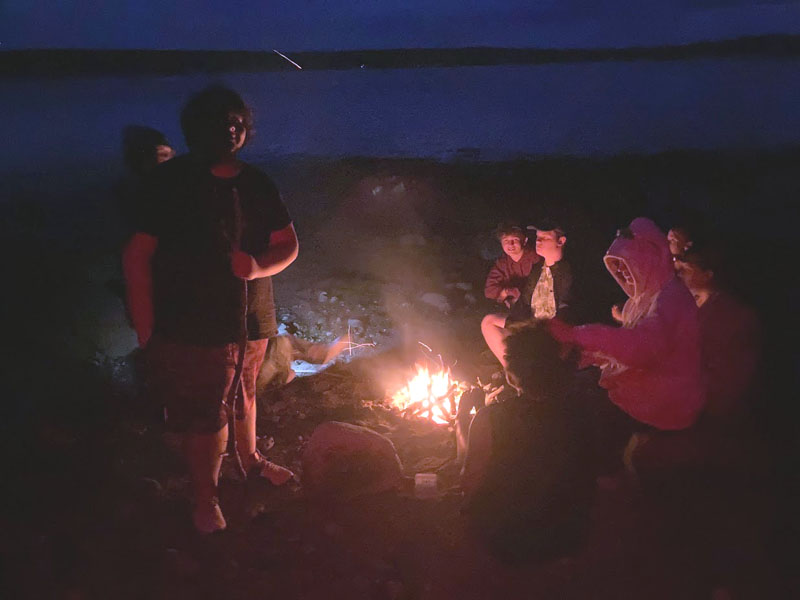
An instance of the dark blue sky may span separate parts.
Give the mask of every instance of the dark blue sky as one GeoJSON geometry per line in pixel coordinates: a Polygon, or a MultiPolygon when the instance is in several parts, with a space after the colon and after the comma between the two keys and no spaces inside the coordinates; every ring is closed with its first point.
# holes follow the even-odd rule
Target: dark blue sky
{"type": "Polygon", "coordinates": [[[525,47],[594,47],[671,44],[770,33],[800,33],[800,0],[635,0],[407,0],[401,1],[351,0],[0,0],[0,48],[133,48],[333,50],[346,49],[421,47],[455,47],[477,45],[525,47]]]}

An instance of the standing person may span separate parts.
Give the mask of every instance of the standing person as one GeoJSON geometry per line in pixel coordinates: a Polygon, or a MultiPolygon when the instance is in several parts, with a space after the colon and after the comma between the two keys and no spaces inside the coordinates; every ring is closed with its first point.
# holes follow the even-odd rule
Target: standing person
{"type": "Polygon", "coordinates": [[[255,381],[270,337],[278,335],[271,278],[289,266],[298,255],[298,243],[293,224],[273,182],[262,172],[236,158],[252,132],[251,111],[236,92],[221,86],[211,86],[194,95],[183,108],[181,122],[189,153],[157,166],[144,187],[135,233],[125,248],[123,262],[132,321],[141,347],[147,349],[152,370],[151,387],[167,408],[167,427],[183,435],[183,449],[191,475],[194,498],[193,522],[197,530],[207,534],[227,527],[218,503],[218,477],[229,434],[225,403],[235,378],[237,360],[242,362],[235,433],[239,457],[246,472],[259,474],[279,486],[293,476],[291,472],[266,460],[256,449],[255,381]],[[247,335],[244,356],[239,356],[243,332],[247,335]]]}

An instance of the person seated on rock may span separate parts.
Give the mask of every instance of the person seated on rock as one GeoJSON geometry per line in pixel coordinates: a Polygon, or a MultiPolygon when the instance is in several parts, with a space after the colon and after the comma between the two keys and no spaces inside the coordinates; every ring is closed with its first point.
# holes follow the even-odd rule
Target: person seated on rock
{"type": "Polygon", "coordinates": [[[485,284],[485,297],[502,305],[506,308],[510,308],[520,296],[524,285],[533,265],[541,261],[541,258],[528,243],[527,235],[520,226],[510,223],[504,223],[497,228],[496,233],[504,254],[494,264],[487,276],[485,284]]]}
{"type": "Polygon", "coordinates": [[[686,429],[694,424],[704,408],[706,397],[701,368],[701,339],[696,306],[691,294],[678,278],[674,270],[666,237],[650,219],[637,218],[626,228],[619,231],[604,257],[604,264],[628,297],[622,311],[622,327],[594,324],[573,327],[556,318],[550,322],[551,333],[561,342],[575,345],[584,352],[584,363],[600,367],[599,385],[606,390],[611,401],[641,426],[670,431],[686,429]]]}
{"type": "Polygon", "coordinates": [[[505,369],[505,340],[510,332],[509,326],[513,323],[519,326],[532,320],[550,319],[558,315],[565,317],[571,302],[572,275],[570,267],[564,257],[564,246],[567,239],[563,228],[554,223],[547,223],[536,229],[535,253],[542,259],[534,263],[522,289],[519,299],[512,306],[509,314],[489,314],[482,320],[481,330],[488,347],[505,369]]]}
{"type": "Polygon", "coordinates": [[[501,558],[512,560],[533,555],[542,558],[554,557],[572,551],[581,540],[587,524],[594,490],[595,478],[588,421],[583,413],[585,404],[573,396],[574,362],[561,358],[559,344],[551,337],[541,322],[511,334],[507,341],[508,377],[518,391],[518,395],[482,408],[475,416],[469,431],[467,452],[461,483],[465,496],[464,512],[473,531],[501,558]]]}

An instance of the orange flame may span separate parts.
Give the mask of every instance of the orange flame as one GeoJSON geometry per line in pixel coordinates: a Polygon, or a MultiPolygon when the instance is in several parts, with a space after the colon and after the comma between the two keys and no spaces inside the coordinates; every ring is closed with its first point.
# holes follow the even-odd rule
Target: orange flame
{"type": "Polygon", "coordinates": [[[463,391],[459,382],[452,378],[449,369],[444,369],[431,373],[427,367],[417,364],[416,373],[405,386],[393,395],[391,399],[392,405],[402,411],[408,411],[414,416],[428,419],[438,424],[446,424],[450,422],[457,412],[458,402],[463,391]]]}

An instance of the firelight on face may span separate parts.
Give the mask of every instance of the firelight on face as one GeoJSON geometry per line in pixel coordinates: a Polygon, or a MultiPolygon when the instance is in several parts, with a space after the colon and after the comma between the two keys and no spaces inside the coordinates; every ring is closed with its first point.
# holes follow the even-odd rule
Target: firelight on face
{"type": "Polygon", "coordinates": [[[516,235],[504,235],[501,239],[501,245],[504,252],[513,259],[518,260],[518,258],[522,256],[524,240],[516,235]]]}

